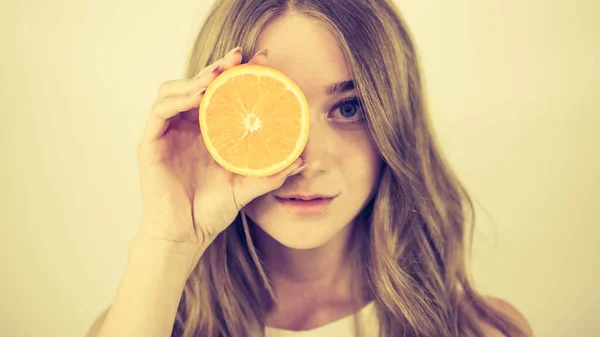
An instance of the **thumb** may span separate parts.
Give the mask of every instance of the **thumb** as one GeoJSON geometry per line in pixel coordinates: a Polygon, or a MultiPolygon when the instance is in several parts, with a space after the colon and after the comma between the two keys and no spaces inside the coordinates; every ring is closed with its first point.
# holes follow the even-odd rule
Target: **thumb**
{"type": "Polygon", "coordinates": [[[279,188],[283,185],[286,179],[303,171],[307,167],[301,158],[299,158],[282,171],[273,175],[266,177],[248,177],[240,176],[239,182],[234,188],[234,196],[239,210],[256,198],[279,188]]]}

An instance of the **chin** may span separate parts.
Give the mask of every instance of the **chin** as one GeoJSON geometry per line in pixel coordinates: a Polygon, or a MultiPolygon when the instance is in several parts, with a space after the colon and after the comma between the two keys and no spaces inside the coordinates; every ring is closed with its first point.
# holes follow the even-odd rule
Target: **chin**
{"type": "Polygon", "coordinates": [[[337,233],[330,233],[322,229],[319,231],[312,230],[312,231],[297,231],[290,230],[284,226],[277,228],[273,228],[269,226],[261,226],[257,224],[257,225],[263,233],[267,240],[272,240],[289,249],[308,250],[320,247],[329,242],[337,233]]]}

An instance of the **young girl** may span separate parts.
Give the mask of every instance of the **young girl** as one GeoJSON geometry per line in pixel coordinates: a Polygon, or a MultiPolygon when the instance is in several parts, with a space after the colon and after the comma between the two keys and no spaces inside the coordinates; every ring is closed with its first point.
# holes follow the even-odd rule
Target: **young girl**
{"type": "Polygon", "coordinates": [[[470,198],[441,155],[429,119],[416,49],[404,21],[390,0],[219,0],[214,5],[197,38],[189,63],[187,78],[162,83],[138,148],[144,216],[139,231],[130,246],[127,267],[112,306],[95,322],[87,336],[126,337],[308,336],[532,336],[531,329],[519,312],[502,300],[480,296],[470,284],[467,263],[473,209],[470,198]],[[311,134],[300,159],[282,172],[266,178],[248,178],[229,173],[213,162],[202,142],[197,115],[204,89],[224,70],[246,62],[277,68],[298,83],[311,107],[311,134]],[[312,199],[325,198],[322,208],[308,212],[287,205],[288,198],[312,199]]]}

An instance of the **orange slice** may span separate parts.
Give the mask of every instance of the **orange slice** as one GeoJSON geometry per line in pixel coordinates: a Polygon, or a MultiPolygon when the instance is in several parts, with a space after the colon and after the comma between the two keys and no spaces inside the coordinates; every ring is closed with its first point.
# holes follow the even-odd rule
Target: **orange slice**
{"type": "Polygon", "coordinates": [[[303,93],[297,85],[283,73],[270,67],[250,64],[242,64],[231,68],[220,74],[207,88],[199,108],[199,120],[202,136],[207,149],[216,162],[225,169],[238,175],[261,177],[268,176],[282,171],[298,158],[306,145],[309,133],[309,109],[307,101],[303,93]]]}

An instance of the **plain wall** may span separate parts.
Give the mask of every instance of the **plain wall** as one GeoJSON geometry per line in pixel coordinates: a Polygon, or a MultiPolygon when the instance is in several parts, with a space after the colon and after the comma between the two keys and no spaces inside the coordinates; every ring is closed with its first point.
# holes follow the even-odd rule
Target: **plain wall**
{"type": "MultiPolygon", "coordinates": [[[[208,5],[205,1],[54,1],[24,0],[0,3],[1,69],[0,104],[2,115],[0,142],[2,149],[0,213],[2,271],[1,282],[0,336],[83,336],[94,319],[111,303],[125,266],[127,246],[139,224],[141,209],[135,149],[159,83],[181,77],[189,46],[208,5]]],[[[415,36],[422,56],[433,122],[443,150],[477,203],[477,225],[474,249],[473,271],[477,287],[484,293],[507,299],[526,316],[538,336],[597,336],[600,330],[599,273],[600,150],[599,47],[598,3],[591,0],[562,1],[399,0],[399,4],[415,36]]]]}

